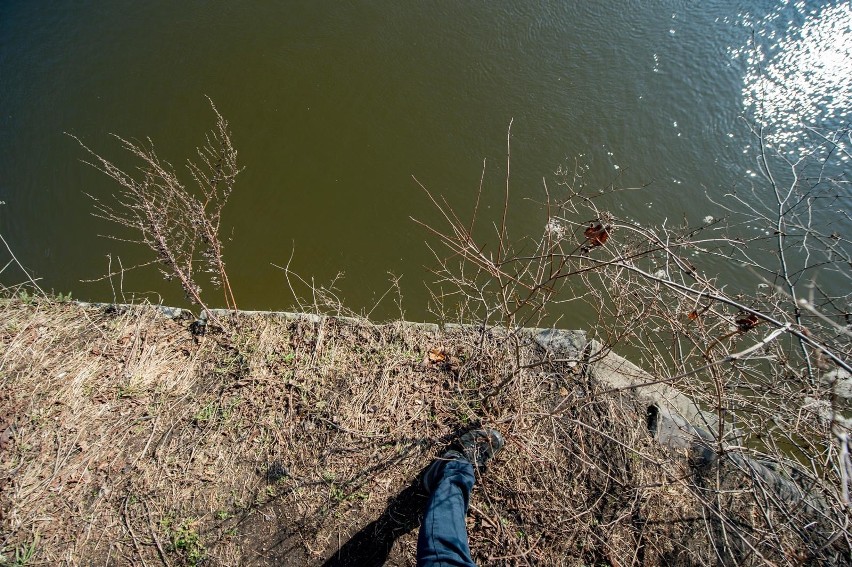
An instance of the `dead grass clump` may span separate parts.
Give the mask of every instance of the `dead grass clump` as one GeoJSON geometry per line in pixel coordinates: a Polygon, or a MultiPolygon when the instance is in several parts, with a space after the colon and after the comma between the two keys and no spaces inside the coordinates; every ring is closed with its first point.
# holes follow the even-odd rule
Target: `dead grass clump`
{"type": "Polygon", "coordinates": [[[154,432],[163,414],[191,397],[195,384],[195,364],[200,351],[183,329],[150,310],[136,309],[122,314],[108,315],[84,311],[72,304],[60,304],[43,301],[28,305],[16,300],[2,303],[2,356],[0,362],[3,390],[14,392],[13,398],[5,400],[1,412],[11,424],[13,439],[3,456],[3,469],[6,486],[3,518],[5,531],[20,542],[39,541],[38,557],[53,562],[86,556],[83,550],[102,549],[108,556],[111,545],[106,527],[116,519],[110,518],[115,496],[124,492],[128,477],[144,471],[142,460],[151,453],[154,432]],[[57,552],[44,557],[45,550],[57,552]]]}

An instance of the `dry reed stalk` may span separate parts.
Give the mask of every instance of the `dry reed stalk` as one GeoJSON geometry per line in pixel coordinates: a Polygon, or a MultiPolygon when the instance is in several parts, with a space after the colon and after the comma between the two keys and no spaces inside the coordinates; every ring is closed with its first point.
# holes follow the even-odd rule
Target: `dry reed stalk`
{"type": "MultiPolygon", "coordinates": [[[[118,186],[110,201],[91,194],[96,216],[128,228],[137,234],[136,242],[152,250],[163,267],[161,271],[166,279],[177,279],[189,301],[207,310],[207,304],[203,301],[197,273],[199,264],[207,272],[214,287],[221,287],[226,308],[233,311],[237,307],[224,262],[223,246],[220,238],[221,214],[233,190],[236,177],[240,171],[227,122],[208,98],[216,119],[215,127],[206,137],[206,143],[197,150],[197,161],[187,160],[186,166],[196,186],[195,190],[189,189],[179,178],[173,167],[157,155],[152,141],[136,142],[114,135],[128,153],[140,162],[136,172],[128,172],[96,153],[75,136],[71,135],[90,156],[91,161],[85,162],[114,180],[118,186]]],[[[211,320],[222,326],[222,322],[212,315],[211,320]]]]}

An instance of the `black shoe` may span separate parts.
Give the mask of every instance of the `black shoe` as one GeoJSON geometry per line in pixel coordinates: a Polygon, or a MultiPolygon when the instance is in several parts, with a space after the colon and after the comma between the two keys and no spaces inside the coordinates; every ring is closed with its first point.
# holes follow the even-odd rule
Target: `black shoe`
{"type": "Polygon", "coordinates": [[[467,432],[458,439],[455,447],[447,451],[442,455],[442,459],[448,460],[463,459],[468,461],[481,472],[485,470],[487,464],[495,454],[503,448],[505,441],[503,437],[496,429],[478,429],[467,432]]]}

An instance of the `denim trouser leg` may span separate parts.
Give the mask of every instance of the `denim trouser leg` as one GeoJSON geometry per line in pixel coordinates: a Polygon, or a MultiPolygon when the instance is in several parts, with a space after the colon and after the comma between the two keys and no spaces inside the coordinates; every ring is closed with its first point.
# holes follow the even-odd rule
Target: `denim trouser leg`
{"type": "Polygon", "coordinates": [[[419,534],[417,550],[417,567],[475,567],[470,555],[465,520],[469,499],[469,495],[475,481],[473,466],[469,461],[460,460],[438,461],[431,466],[424,475],[424,484],[432,490],[419,534]]]}

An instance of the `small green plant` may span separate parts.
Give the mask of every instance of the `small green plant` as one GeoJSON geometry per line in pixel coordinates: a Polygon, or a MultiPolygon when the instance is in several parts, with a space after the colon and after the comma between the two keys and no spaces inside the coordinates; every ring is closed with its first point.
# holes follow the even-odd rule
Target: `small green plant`
{"type": "Polygon", "coordinates": [[[190,519],[184,520],[175,527],[173,518],[169,516],[161,520],[160,525],[167,534],[170,542],[169,550],[174,552],[180,556],[186,565],[196,566],[201,564],[207,558],[207,551],[196,529],[196,519],[190,519]]]}
{"type": "Polygon", "coordinates": [[[38,534],[33,541],[24,543],[14,549],[14,556],[10,558],[6,555],[7,551],[7,548],[3,548],[0,554],[0,565],[11,565],[17,567],[22,567],[29,564],[35,554],[38,541],[38,534]]]}
{"type": "Polygon", "coordinates": [[[221,417],[223,422],[227,422],[231,417],[235,408],[237,408],[242,402],[241,398],[237,397],[229,402],[226,406],[221,408],[221,417]]]}
{"type": "Polygon", "coordinates": [[[284,354],[277,351],[267,353],[266,358],[267,364],[271,366],[277,364],[290,364],[295,358],[295,353],[291,352],[284,354]]]}
{"type": "Polygon", "coordinates": [[[56,301],[60,302],[61,303],[66,303],[71,301],[72,299],[72,293],[70,290],[66,295],[61,292],[56,295],[56,301]]]}
{"type": "Polygon", "coordinates": [[[136,385],[132,384],[128,384],[127,386],[123,386],[119,385],[117,388],[117,397],[120,399],[134,398],[142,394],[143,390],[136,385]]]}
{"type": "Polygon", "coordinates": [[[25,289],[21,289],[18,293],[18,298],[28,305],[32,305],[36,300],[36,296],[31,294],[25,289]]]}
{"type": "Polygon", "coordinates": [[[331,500],[337,503],[343,502],[346,498],[345,492],[339,485],[331,484],[329,493],[331,500]]]}
{"type": "Polygon", "coordinates": [[[336,476],[333,472],[327,471],[323,471],[322,478],[329,486],[329,499],[336,503],[342,503],[349,500],[364,500],[368,498],[369,494],[365,492],[357,492],[347,493],[344,487],[336,483],[336,476]]]}
{"type": "Polygon", "coordinates": [[[15,566],[23,566],[28,564],[35,554],[35,542],[31,542],[24,547],[16,549],[15,556],[15,566]]]}
{"type": "Polygon", "coordinates": [[[197,412],[193,418],[193,420],[197,425],[205,424],[215,418],[218,411],[218,407],[215,403],[211,401],[203,407],[197,412]]]}

